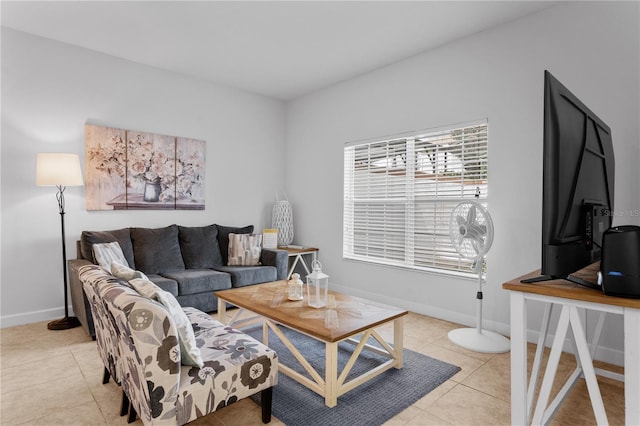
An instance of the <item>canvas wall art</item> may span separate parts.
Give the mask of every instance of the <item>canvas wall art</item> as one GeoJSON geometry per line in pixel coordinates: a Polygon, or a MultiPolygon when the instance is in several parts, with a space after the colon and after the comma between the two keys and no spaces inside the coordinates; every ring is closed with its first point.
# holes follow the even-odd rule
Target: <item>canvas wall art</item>
{"type": "Polygon", "coordinates": [[[205,157],[206,141],[86,124],[85,129],[86,210],[160,209],[204,210],[205,206],[205,157]]]}

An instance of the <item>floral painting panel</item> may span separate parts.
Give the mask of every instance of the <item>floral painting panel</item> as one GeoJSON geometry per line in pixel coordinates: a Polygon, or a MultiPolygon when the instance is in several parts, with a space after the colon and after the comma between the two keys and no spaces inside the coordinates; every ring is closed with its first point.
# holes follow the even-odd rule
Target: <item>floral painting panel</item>
{"type": "Polygon", "coordinates": [[[177,157],[176,170],[176,209],[193,209],[199,205],[204,205],[205,197],[205,167],[206,145],[205,141],[183,138],[176,138],[176,153],[177,157]]]}
{"type": "Polygon", "coordinates": [[[86,124],[85,129],[85,137],[87,210],[152,209],[181,209],[200,210],[204,209],[205,196],[204,187],[205,165],[205,149],[206,145],[204,141],[136,131],[97,126],[86,124]]]}
{"type": "Polygon", "coordinates": [[[145,203],[156,203],[156,208],[160,208],[164,205],[175,206],[175,193],[176,163],[175,152],[176,146],[175,137],[132,131],[127,131],[127,165],[127,194],[128,208],[145,208],[145,203]]]}
{"type": "Polygon", "coordinates": [[[92,125],[85,125],[85,163],[86,175],[85,179],[86,199],[86,210],[112,210],[113,206],[106,204],[119,194],[124,194],[126,190],[126,131],[122,129],[111,128],[92,125]]]}

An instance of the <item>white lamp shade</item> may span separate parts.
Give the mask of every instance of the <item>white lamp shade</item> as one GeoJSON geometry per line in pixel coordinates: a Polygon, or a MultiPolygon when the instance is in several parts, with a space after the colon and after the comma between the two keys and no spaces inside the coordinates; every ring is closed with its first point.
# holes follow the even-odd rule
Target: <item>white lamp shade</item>
{"type": "Polygon", "coordinates": [[[41,186],[82,186],[83,182],[82,173],[80,165],[79,156],[75,154],[59,153],[37,153],[37,160],[36,185],[41,186]]]}

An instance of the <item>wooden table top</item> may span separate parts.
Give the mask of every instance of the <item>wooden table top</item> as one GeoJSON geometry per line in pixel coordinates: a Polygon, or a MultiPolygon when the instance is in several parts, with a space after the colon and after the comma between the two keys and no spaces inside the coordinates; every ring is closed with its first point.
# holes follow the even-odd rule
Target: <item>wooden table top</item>
{"type": "MultiPolygon", "coordinates": [[[[504,283],[502,287],[508,290],[518,291],[543,295],[610,305],[635,308],[640,309],[640,299],[626,298],[606,295],[601,290],[593,289],[566,280],[560,279],[534,283],[522,283],[521,280],[535,277],[540,275],[540,269],[504,283]]],[[[592,281],[599,270],[599,261],[575,273],[577,277],[592,281]]]]}
{"type": "Polygon", "coordinates": [[[278,249],[282,250],[286,250],[289,254],[289,255],[293,255],[310,253],[319,251],[319,249],[314,247],[310,247],[296,248],[285,246],[278,246],[278,249]]]}
{"type": "Polygon", "coordinates": [[[218,298],[237,306],[248,310],[291,328],[305,333],[325,342],[336,342],[358,334],[366,330],[406,315],[407,311],[402,309],[376,302],[332,291],[329,291],[329,302],[326,308],[317,308],[309,307],[306,303],[306,299],[301,301],[289,301],[287,295],[287,280],[282,280],[274,282],[224,290],[215,293],[218,298]],[[324,323],[329,311],[336,311],[337,323],[329,329],[324,323]]]}

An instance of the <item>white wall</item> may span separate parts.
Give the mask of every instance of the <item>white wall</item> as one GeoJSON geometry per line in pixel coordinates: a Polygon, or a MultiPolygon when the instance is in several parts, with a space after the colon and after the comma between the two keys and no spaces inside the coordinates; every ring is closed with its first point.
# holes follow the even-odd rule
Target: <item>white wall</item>
{"type": "Polygon", "coordinates": [[[35,186],[35,159],[38,152],[67,152],[79,154],[84,167],[84,123],[89,123],[199,139],[207,141],[206,206],[205,211],[85,211],[84,188],[72,187],[66,189],[66,237],[68,258],[75,258],[75,243],[82,230],[106,230],[129,226],[158,227],[171,224],[200,225],[215,223],[234,225],[254,224],[258,230],[270,222],[270,214],[276,191],[285,189],[283,153],[285,149],[284,106],[281,102],[233,89],[199,81],[83,49],[3,28],[2,47],[1,248],[1,319],[3,327],[63,316],[63,297],[60,219],[55,198],[55,188],[35,186]]]}
{"type": "MultiPolygon", "coordinates": [[[[548,69],[612,127],[616,160],[616,209],[631,211],[640,207],[638,162],[640,158],[639,83],[639,3],[586,2],[562,4],[501,27],[495,28],[378,70],[291,102],[287,109],[287,131],[288,195],[293,205],[296,242],[320,247],[319,256],[334,288],[403,306],[411,310],[475,326],[475,282],[437,275],[342,260],[342,244],[343,146],[346,142],[485,118],[489,121],[489,206],[496,228],[495,240],[488,258],[488,284],[485,288],[484,315],[486,327],[509,333],[509,294],[500,287],[503,282],[540,267],[543,97],[543,70],[548,69]]],[[[609,323],[604,343],[611,351],[599,355],[618,363],[622,343],[621,320],[609,323]]],[[[540,322],[536,311],[529,323],[534,329],[540,322]]],[[[624,223],[640,223],[639,217],[626,216],[624,223]]]]}

